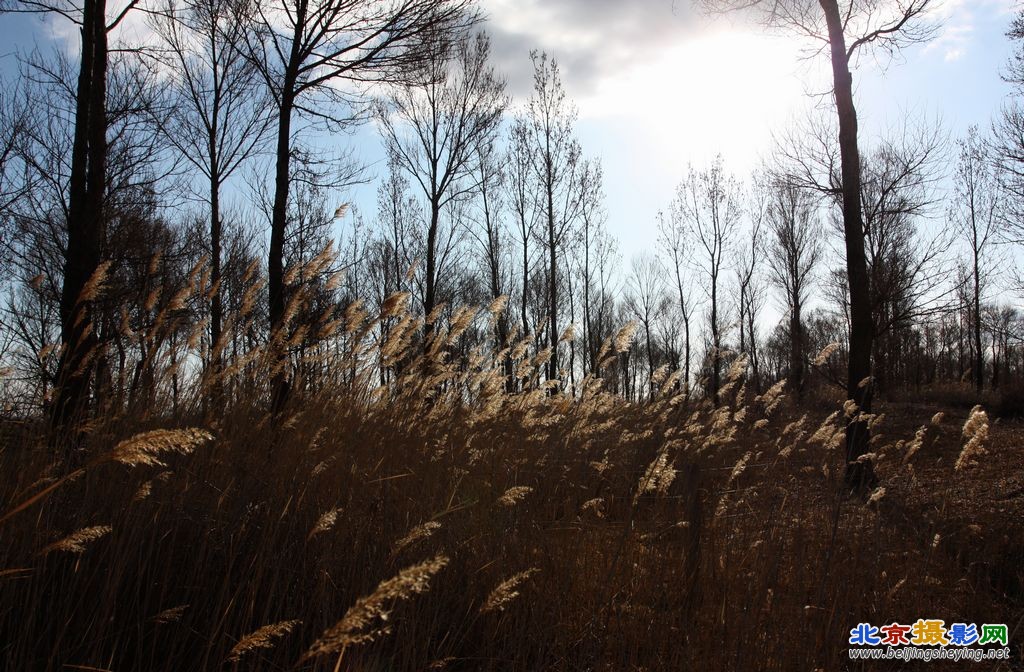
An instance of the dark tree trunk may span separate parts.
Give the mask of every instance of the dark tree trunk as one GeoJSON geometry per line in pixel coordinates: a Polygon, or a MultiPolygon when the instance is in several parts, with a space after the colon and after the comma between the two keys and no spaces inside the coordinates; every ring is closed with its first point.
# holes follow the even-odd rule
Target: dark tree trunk
{"type": "Polygon", "coordinates": [[[278,119],[274,200],[273,204],[268,264],[268,292],[271,341],[274,352],[274,363],[271,406],[274,413],[280,412],[287,400],[290,386],[288,378],[287,353],[285,347],[287,336],[284,321],[285,301],[283,249],[287,219],[287,205],[290,186],[290,135],[291,119],[294,103],[292,92],[294,85],[294,75],[290,73],[285,79],[278,119]]]}
{"type": "Polygon", "coordinates": [[[645,316],[644,323],[646,356],[648,367],[648,393],[651,399],[654,397],[656,389],[653,379],[653,375],[655,368],[654,356],[652,344],[650,318],[649,316],[645,316]]]}
{"type": "MultiPolygon", "coordinates": [[[[221,224],[219,202],[220,177],[215,167],[210,174],[210,201],[211,205],[210,220],[211,264],[210,331],[210,388],[209,411],[214,418],[223,407],[222,354],[222,309],[221,286],[221,224]]],[[[211,135],[211,166],[216,166],[215,130],[211,135]]]]}
{"type": "MultiPolygon", "coordinates": [[[[834,85],[834,94],[838,119],[842,174],[843,220],[850,302],[851,327],[848,368],[847,397],[855,402],[862,413],[870,413],[872,400],[871,363],[873,331],[860,194],[861,190],[860,161],[858,145],[858,121],[852,93],[852,79],[845,40],[843,21],[837,0],[818,0],[825,14],[829,35],[834,85]]],[[[846,484],[859,489],[871,488],[876,480],[870,462],[857,462],[859,457],[869,451],[869,429],[867,423],[855,415],[846,430],[846,484]]]]}
{"type": "Polygon", "coordinates": [[[549,270],[549,341],[551,352],[548,364],[548,380],[555,380],[559,377],[558,362],[558,345],[559,339],[557,313],[557,257],[553,198],[550,171],[548,177],[547,199],[549,270]]]}
{"type": "Polygon", "coordinates": [[[591,331],[592,327],[590,307],[590,259],[589,220],[585,220],[585,230],[586,234],[583,252],[584,257],[583,264],[583,327],[584,331],[583,338],[584,349],[583,358],[583,374],[584,378],[595,368],[593,352],[591,345],[591,331]]]}
{"type": "Polygon", "coordinates": [[[689,399],[689,391],[691,359],[691,348],[690,323],[688,311],[683,311],[684,333],[684,359],[684,377],[683,381],[684,387],[684,398],[689,399]]]}
{"type": "MultiPolygon", "coordinates": [[[[481,180],[482,195],[488,239],[488,244],[487,248],[491,299],[495,301],[503,295],[500,273],[500,241],[493,218],[486,180],[481,180]]],[[[496,351],[506,351],[501,364],[505,378],[505,386],[506,392],[511,393],[515,392],[514,364],[508,351],[509,345],[509,319],[504,309],[500,314],[494,316],[495,324],[496,351]]]]}
{"type": "Polygon", "coordinates": [[[676,281],[681,315],[683,320],[684,332],[684,358],[683,367],[684,371],[683,380],[683,388],[684,398],[689,399],[690,365],[691,360],[690,341],[690,320],[689,311],[686,304],[685,295],[683,287],[682,275],[679,269],[679,261],[674,259],[676,281]]]}
{"type": "Polygon", "coordinates": [[[756,340],[755,319],[753,311],[748,311],[747,319],[748,321],[748,337],[752,375],[755,393],[759,394],[761,390],[761,370],[758,344],[756,340]]]}
{"type": "Polygon", "coordinates": [[[67,249],[64,263],[60,305],[62,351],[58,366],[56,393],[52,409],[51,422],[58,443],[70,438],[71,447],[79,442],[74,428],[86,413],[93,359],[96,355],[97,341],[89,305],[91,298],[82,294],[100,265],[103,233],[103,202],[106,177],[106,94],[107,38],[105,20],[105,0],[86,0],[83,7],[81,57],[76,96],[76,112],[69,189],[69,209],[67,219],[67,249]]]}
{"type": "Polygon", "coordinates": [[[804,357],[803,328],[801,316],[802,308],[798,299],[794,300],[792,302],[791,310],[790,339],[791,343],[790,358],[790,384],[798,399],[802,398],[804,390],[804,376],[803,365],[804,357]]]}
{"type": "Polygon", "coordinates": [[[980,394],[983,390],[984,378],[984,358],[982,346],[981,323],[981,300],[979,262],[979,257],[976,243],[974,252],[973,303],[973,315],[974,363],[974,379],[976,392],[980,394]]]}
{"type": "Polygon", "coordinates": [[[524,338],[530,333],[528,321],[527,308],[528,285],[529,279],[529,259],[527,243],[527,231],[524,223],[522,227],[523,241],[522,270],[522,300],[521,307],[522,337],[524,338]]]}
{"type": "Polygon", "coordinates": [[[711,283],[711,307],[710,326],[712,339],[711,378],[711,394],[713,405],[718,408],[719,400],[721,357],[721,339],[718,321],[717,282],[717,272],[712,274],[711,283]]]}
{"type": "Polygon", "coordinates": [[[436,200],[431,200],[431,212],[427,238],[425,291],[424,302],[424,312],[427,319],[425,326],[426,335],[425,344],[428,348],[435,326],[430,317],[436,306],[436,253],[437,237],[440,215],[440,206],[436,200]]]}

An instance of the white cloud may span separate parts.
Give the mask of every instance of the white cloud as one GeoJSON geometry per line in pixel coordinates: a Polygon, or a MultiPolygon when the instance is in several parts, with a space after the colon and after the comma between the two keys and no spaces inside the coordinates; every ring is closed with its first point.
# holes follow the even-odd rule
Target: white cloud
{"type": "Polygon", "coordinates": [[[529,94],[532,72],[528,56],[531,49],[546,51],[560,63],[564,78],[574,96],[592,92],[606,76],[623,72],[636,64],[654,60],[660,52],[677,44],[683,36],[695,33],[701,23],[686,0],[484,0],[482,6],[489,18],[485,28],[491,33],[497,65],[508,76],[510,91],[517,96],[529,94]]]}
{"type": "Polygon", "coordinates": [[[941,29],[935,39],[925,47],[925,53],[933,53],[940,54],[945,62],[955,62],[966,56],[973,45],[978,23],[979,15],[1000,15],[1012,13],[1017,8],[1018,0],[947,0],[937,5],[933,15],[941,24],[941,29]]]}

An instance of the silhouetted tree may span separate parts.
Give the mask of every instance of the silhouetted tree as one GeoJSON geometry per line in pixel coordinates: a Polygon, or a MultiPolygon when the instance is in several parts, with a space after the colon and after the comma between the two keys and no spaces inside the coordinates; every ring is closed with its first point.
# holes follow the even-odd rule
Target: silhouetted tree
{"type": "Polygon", "coordinates": [[[764,251],[764,235],[765,221],[769,204],[767,191],[759,178],[755,178],[750,187],[747,210],[750,227],[745,233],[744,239],[738,247],[736,272],[739,340],[739,352],[747,356],[753,379],[755,391],[759,391],[759,356],[757,338],[757,319],[765,301],[765,293],[759,272],[763,263],[764,251]]]}
{"type": "MultiPolygon", "coordinates": [[[[510,252],[504,216],[505,175],[495,142],[493,138],[477,148],[478,156],[476,163],[476,211],[470,231],[477,244],[483,283],[487,288],[490,301],[496,306],[503,299],[507,303],[510,286],[510,252]]],[[[510,324],[505,305],[493,320],[495,343],[495,351],[506,350],[509,346],[510,324]]],[[[501,364],[505,374],[507,391],[511,392],[515,390],[512,359],[506,355],[501,364]]]]}
{"type": "Polygon", "coordinates": [[[441,240],[442,217],[446,211],[451,218],[454,203],[477,190],[480,149],[492,140],[507,102],[504,92],[504,83],[489,64],[490,42],[483,32],[469,39],[458,38],[451,44],[452,36],[439,32],[426,52],[423,61],[407,82],[398,87],[391,101],[380,108],[379,117],[388,150],[424,194],[427,212],[423,306],[428,334],[433,327],[432,315],[437,304],[437,284],[446,274],[444,263],[451,252],[456,223],[451,224],[447,240],[441,240]]]}
{"type": "Polygon", "coordinates": [[[12,0],[0,3],[0,11],[44,13],[62,17],[76,26],[80,35],[78,73],[75,88],[74,138],[72,145],[66,228],[67,233],[60,302],[61,341],[62,345],[58,366],[56,391],[52,408],[51,421],[59,436],[63,434],[77,442],[75,425],[84,416],[98,343],[91,308],[102,260],[104,194],[107,181],[107,108],[108,36],[139,3],[133,0],[115,10],[113,17],[108,17],[107,0],[84,0],[80,3],[57,0],[12,0]]]}
{"type": "Polygon", "coordinates": [[[627,282],[626,305],[633,318],[639,324],[643,334],[643,349],[647,365],[647,395],[653,394],[653,376],[656,367],[655,363],[654,332],[657,322],[664,311],[666,299],[664,288],[664,270],[656,256],[648,252],[633,257],[627,282]]]}
{"type": "Polygon", "coordinates": [[[770,235],[768,246],[768,265],[772,282],[782,292],[788,316],[789,347],[788,352],[788,371],[790,387],[798,397],[803,394],[806,353],[802,313],[816,268],[822,256],[822,229],[819,223],[814,201],[808,192],[786,180],[777,180],[771,187],[770,201],[767,212],[767,222],[770,235]]]}
{"type": "MultiPolygon", "coordinates": [[[[268,306],[271,332],[282,338],[285,318],[284,251],[292,161],[300,119],[337,128],[349,125],[365,111],[366,97],[357,94],[360,84],[405,82],[431,56],[435,40],[448,39],[472,26],[476,19],[467,0],[388,0],[376,3],[369,0],[276,0],[254,5],[254,30],[247,39],[246,52],[270,91],[274,106],[275,148],[274,190],[270,220],[271,231],[268,255],[268,306]]],[[[279,410],[289,394],[288,372],[282,360],[275,373],[272,406],[279,410]]]]}
{"type": "MultiPolygon", "coordinates": [[[[850,300],[850,353],[848,361],[847,395],[865,415],[870,412],[872,399],[871,364],[873,326],[867,262],[864,250],[864,235],[861,196],[861,175],[857,113],[853,95],[852,61],[862,48],[872,48],[891,53],[906,45],[928,39],[932,33],[931,27],[919,21],[933,0],[898,0],[894,3],[875,0],[750,0],[703,0],[704,6],[715,11],[748,10],[767,26],[786,29],[815,40],[828,50],[831,60],[840,152],[840,174],[846,263],[850,300]]],[[[869,450],[869,423],[856,413],[847,427],[847,455],[846,482],[860,490],[876,481],[870,461],[857,460],[869,450]]]]}
{"type": "Polygon", "coordinates": [[[530,243],[534,239],[540,210],[537,206],[533,185],[533,175],[531,162],[530,131],[526,117],[517,116],[513,119],[508,136],[505,163],[507,167],[505,184],[507,201],[515,223],[513,230],[518,237],[519,249],[517,264],[520,294],[520,309],[521,329],[523,336],[531,333],[528,314],[530,279],[534,258],[530,243]]]}
{"type": "Polygon", "coordinates": [[[581,149],[574,133],[577,110],[566,98],[557,62],[545,53],[532,52],[531,57],[534,67],[534,89],[527,107],[526,123],[532,168],[538,187],[538,200],[543,230],[541,240],[547,259],[547,290],[548,344],[551,350],[547,371],[548,380],[560,379],[558,348],[561,335],[559,328],[560,299],[559,288],[560,266],[558,261],[564,245],[568,242],[578,218],[581,205],[581,149]]]}
{"type": "Polygon", "coordinates": [[[583,337],[583,361],[582,372],[584,376],[592,372],[599,373],[598,353],[608,328],[605,304],[608,300],[610,262],[616,253],[615,246],[606,229],[606,216],[603,206],[603,169],[599,160],[588,161],[583,171],[581,191],[579,250],[575,255],[579,271],[579,283],[582,287],[583,337]]]}
{"type": "Polygon", "coordinates": [[[678,196],[673,202],[667,218],[663,212],[658,213],[658,242],[673,282],[679,314],[682,320],[684,338],[682,359],[683,373],[683,394],[689,397],[691,370],[691,320],[694,308],[688,270],[693,254],[693,239],[682,210],[678,196]]]}
{"type": "MultiPolygon", "coordinates": [[[[1021,101],[1024,94],[1024,10],[1019,10],[1011,23],[1007,35],[1014,44],[1014,50],[1003,73],[1003,79],[1011,85],[1012,96],[1003,105],[993,124],[991,143],[992,160],[997,164],[997,174],[1003,196],[1003,207],[1005,214],[1000,234],[1003,239],[1018,245],[1024,244],[1024,106],[1021,101]]],[[[1016,283],[1019,289],[1024,283],[1017,270],[1016,283]]]]}
{"type": "Polygon", "coordinates": [[[950,209],[950,218],[960,238],[967,244],[969,253],[967,264],[970,287],[970,318],[973,334],[973,377],[976,391],[981,392],[984,384],[984,353],[982,345],[982,309],[983,295],[989,276],[992,247],[997,242],[1001,221],[1001,205],[999,191],[988,150],[976,127],[971,127],[964,138],[957,142],[959,154],[954,177],[955,192],[950,209]]]}
{"type": "Polygon", "coordinates": [[[222,187],[235,171],[259,150],[271,119],[267,112],[269,103],[255,67],[242,51],[247,31],[252,30],[249,0],[189,0],[182,5],[171,0],[151,21],[162,42],[159,52],[162,63],[169,68],[173,103],[162,129],[183,159],[192,165],[206,181],[201,193],[209,205],[210,307],[210,347],[209,376],[213,411],[220,407],[221,395],[223,299],[220,292],[222,257],[222,187]]]}
{"type": "Polygon", "coordinates": [[[694,257],[697,265],[706,280],[705,290],[709,301],[709,332],[710,397],[717,406],[722,364],[724,320],[721,302],[722,280],[731,260],[731,254],[742,217],[741,186],[734,177],[726,173],[723,159],[719,156],[707,167],[699,171],[691,168],[677,189],[677,199],[680,215],[688,228],[697,251],[694,257]]]}

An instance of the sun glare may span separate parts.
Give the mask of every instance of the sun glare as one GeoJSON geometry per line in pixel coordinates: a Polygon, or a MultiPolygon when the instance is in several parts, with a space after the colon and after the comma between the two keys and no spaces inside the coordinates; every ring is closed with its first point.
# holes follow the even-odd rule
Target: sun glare
{"type": "Polygon", "coordinates": [[[700,162],[719,152],[729,157],[737,168],[752,164],[769,143],[772,129],[780,128],[803,102],[810,68],[801,62],[798,46],[774,37],[749,32],[719,31],[685,39],[653,61],[641,64],[604,81],[594,97],[581,101],[581,113],[586,117],[619,117],[634,120],[656,143],[656,153],[678,169],[680,160],[700,162]]]}

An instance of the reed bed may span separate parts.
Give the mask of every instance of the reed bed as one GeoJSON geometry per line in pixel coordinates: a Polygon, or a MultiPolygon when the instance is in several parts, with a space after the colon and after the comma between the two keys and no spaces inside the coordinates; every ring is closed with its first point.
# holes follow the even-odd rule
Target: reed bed
{"type": "MultiPolygon", "coordinates": [[[[373,315],[356,303],[342,316],[305,324],[233,359],[216,380],[196,374],[190,389],[179,380],[201,339],[179,339],[186,351],[151,362],[152,393],[143,407],[125,402],[91,422],[80,453],[56,456],[41,421],[29,417],[7,427],[0,457],[0,667],[12,670],[782,670],[845,669],[848,631],[860,621],[941,616],[991,622],[1019,613],[978,585],[935,542],[933,530],[895,523],[900,505],[880,487],[866,501],[843,493],[841,453],[844,410],[837,399],[808,411],[789,400],[781,383],[758,396],[746,386],[743,359],[734,362],[717,408],[691,395],[672,376],[660,375],[650,401],[633,405],[606,391],[597,376],[583,381],[575,398],[539,382],[544,359],[519,343],[449,361],[450,348],[468,327],[492,323],[502,306],[457,310],[423,343],[423,327],[399,294],[373,315]],[[282,365],[297,372],[285,407],[269,411],[269,383],[282,365]],[[302,348],[312,328],[332,345],[302,348]],[[211,408],[210,389],[225,395],[211,408]]],[[[906,485],[929,444],[927,429],[904,437],[882,436],[873,455],[890,481],[906,485]]],[[[967,471],[984,450],[987,422],[977,408],[965,428],[957,470],[967,471]]],[[[628,345],[631,331],[625,327],[601,352],[609,366],[628,345]]],[[[175,317],[168,311],[140,341],[158,342],[175,317]]]]}

